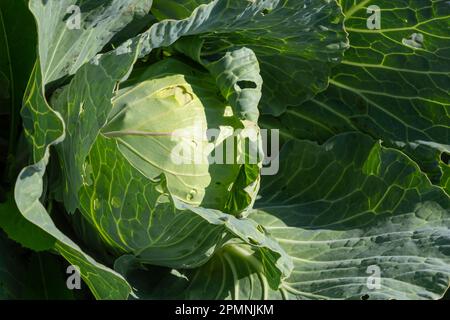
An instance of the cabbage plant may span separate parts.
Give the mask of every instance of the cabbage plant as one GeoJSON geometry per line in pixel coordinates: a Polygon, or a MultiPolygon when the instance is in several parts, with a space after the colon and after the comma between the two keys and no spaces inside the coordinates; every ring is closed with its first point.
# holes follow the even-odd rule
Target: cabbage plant
{"type": "Polygon", "coordinates": [[[450,63],[448,46],[450,7],[446,0],[129,0],[9,0],[1,3],[0,115],[11,128],[1,135],[4,170],[0,215],[0,298],[24,298],[43,297],[118,299],[439,299],[450,285],[450,146],[450,63]],[[82,276],[83,294],[70,292],[66,285],[66,269],[82,276]],[[40,270],[43,284],[23,275],[40,270]],[[45,285],[56,274],[62,278],[57,284],[45,285]],[[32,258],[29,270],[19,268],[32,258]],[[264,170],[272,164],[276,171],[264,170]]]}

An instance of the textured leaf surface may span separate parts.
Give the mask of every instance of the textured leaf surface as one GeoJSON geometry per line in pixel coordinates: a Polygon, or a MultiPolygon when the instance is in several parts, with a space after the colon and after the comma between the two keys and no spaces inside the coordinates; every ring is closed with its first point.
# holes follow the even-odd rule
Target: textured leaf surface
{"type": "Polygon", "coordinates": [[[368,0],[362,1],[342,0],[341,4],[346,15],[345,26],[349,34],[351,47],[346,53],[341,65],[333,69],[329,88],[299,108],[291,108],[279,119],[264,119],[265,126],[284,127],[286,135],[323,142],[339,132],[358,130],[367,133],[391,146],[399,147],[419,163],[424,171],[428,172],[433,181],[444,186],[449,166],[439,159],[442,152],[449,152],[450,102],[449,88],[450,78],[450,59],[449,50],[450,6],[448,1],[440,0],[426,1],[418,0],[382,1],[368,0]],[[374,13],[367,13],[367,8],[374,5],[381,8],[381,29],[369,30],[366,25],[368,18],[374,13]],[[418,38],[420,43],[413,44],[411,37],[418,38]]]}
{"type": "Polygon", "coordinates": [[[194,12],[195,20],[189,26],[192,30],[189,34],[201,34],[198,41],[189,44],[186,53],[200,62],[208,63],[204,59],[209,60],[223,57],[227,51],[232,51],[236,48],[247,47],[254,51],[261,65],[261,72],[264,82],[261,106],[263,112],[278,115],[282,113],[288,105],[298,105],[326,88],[330,67],[342,58],[342,54],[347,45],[346,36],[342,29],[343,16],[340,9],[334,1],[289,0],[285,1],[272,0],[240,1],[231,0],[225,1],[191,0],[175,1],[160,0],[155,2],[152,11],[159,18],[185,18],[190,12],[194,12]],[[206,27],[219,24],[224,24],[215,30],[207,30],[206,27]],[[198,46],[195,51],[191,46],[198,46]],[[201,3],[207,5],[198,7],[201,3]]]}
{"type": "Polygon", "coordinates": [[[39,61],[37,61],[31,75],[24,97],[24,102],[21,111],[25,135],[31,143],[33,159],[36,162],[43,158],[46,152],[48,145],[55,141],[58,142],[64,139],[64,124],[59,116],[48,104],[45,97],[44,84],[42,81],[42,75],[39,61]]]}
{"type": "Polygon", "coordinates": [[[294,259],[295,268],[292,276],[284,286],[290,294],[310,298],[358,298],[367,294],[372,299],[436,299],[442,296],[449,284],[450,276],[448,243],[450,238],[449,217],[450,200],[443,190],[432,185],[413,162],[398,151],[381,147],[379,142],[373,142],[370,138],[356,134],[348,134],[335,137],[321,146],[308,142],[290,142],[283,151],[280,174],[273,178],[266,179],[261,200],[257,204],[258,210],[252,217],[265,226],[272,235],[294,259]],[[367,284],[372,283],[370,277],[375,269],[370,268],[380,268],[380,288],[371,290],[367,284]]]}
{"type": "Polygon", "coordinates": [[[66,128],[65,137],[57,147],[64,172],[65,181],[64,200],[65,205],[69,212],[73,212],[78,207],[78,193],[83,183],[84,162],[100,130],[106,123],[108,114],[111,110],[111,100],[113,96],[113,92],[118,82],[129,73],[136,58],[136,53],[119,55],[111,54],[104,55],[99,61],[86,64],[79,70],[70,83],[52,100],[52,107],[61,114],[66,128]]]}
{"type": "Polygon", "coordinates": [[[20,174],[16,183],[15,198],[18,207],[23,216],[29,221],[45,231],[56,239],[55,249],[73,265],[77,265],[84,280],[90,287],[94,295],[100,299],[123,299],[128,297],[131,289],[124,279],[111,270],[100,264],[87,255],[73,242],[57,228],[46,210],[39,200],[43,190],[43,182],[42,180],[49,157],[49,151],[48,147],[44,156],[40,161],[31,166],[24,168],[20,174]]]}
{"type": "MultiPolygon", "coordinates": [[[[257,123],[260,113],[258,108],[262,94],[262,90],[263,80],[260,74],[260,69],[259,62],[254,52],[246,47],[229,51],[220,59],[216,61],[210,62],[203,60],[198,56],[200,52],[197,55],[196,60],[202,63],[203,65],[211,74],[215,78],[223,96],[230,104],[237,116],[243,120],[248,120],[257,123]]],[[[184,44],[191,42],[195,46],[196,41],[193,37],[188,37],[179,41],[175,46],[183,50],[184,44]]],[[[197,51],[202,48],[196,48],[197,51]]]]}
{"type": "Polygon", "coordinates": [[[287,296],[285,289],[273,290],[264,274],[264,265],[259,255],[248,246],[242,245],[232,245],[225,247],[220,251],[205,265],[199,268],[191,270],[174,270],[162,268],[147,267],[141,264],[133,256],[123,256],[115,262],[115,269],[124,275],[136,290],[137,296],[141,299],[147,299],[210,300],[250,300],[282,299],[287,296]]]}
{"type": "Polygon", "coordinates": [[[60,231],[55,225],[45,208],[39,200],[43,191],[43,179],[49,159],[51,146],[59,143],[65,139],[65,124],[60,114],[51,109],[44,97],[43,86],[41,80],[41,73],[38,63],[33,73],[26,95],[27,99],[22,110],[22,114],[24,121],[25,130],[33,143],[34,159],[36,163],[23,169],[18,177],[15,188],[15,198],[18,209],[26,219],[45,231],[57,240],[55,247],[68,261],[80,268],[80,273],[97,298],[110,299],[126,298],[131,290],[125,280],[113,271],[98,263],[86,254],[71,240],[60,231]]]}
{"type": "MultiPolygon", "coordinates": [[[[83,278],[97,298],[110,299],[127,298],[132,290],[121,276],[97,262],[87,255],[74,243],[57,228],[45,208],[39,200],[43,191],[43,183],[42,179],[45,173],[50,154],[50,147],[59,143],[65,139],[65,123],[61,115],[53,110],[46,101],[44,87],[53,77],[65,75],[66,67],[58,71],[58,65],[50,71],[49,67],[53,62],[53,58],[48,59],[48,47],[44,47],[39,52],[41,58],[36,65],[27,89],[25,102],[22,111],[25,131],[32,145],[35,164],[23,169],[18,178],[15,190],[15,199],[18,207],[24,217],[45,231],[57,240],[55,247],[70,263],[79,267],[83,278]],[[44,69],[41,71],[41,62],[44,69]]],[[[66,8],[58,7],[57,13],[52,6],[68,4],[61,2],[46,2],[34,1],[30,4],[38,21],[38,28],[41,32],[44,25],[48,29],[54,27],[43,13],[52,14],[55,23],[60,23],[64,17],[66,8]]],[[[118,68],[117,72],[123,77],[128,71],[130,67],[130,62],[124,64],[125,74],[120,74],[124,70],[118,68]]],[[[51,52],[52,56],[56,55],[62,48],[56,47],[51,52]]],[[[65,27],[63,26],[58,30],[63,32],[59,38],[62,42],[65,27]]],[[[127,56],[123,59],[134,62],[134,57],[127,56]]],[[[54,30],[47,30],[49,36],[51,35],[54,30]]],[[[63,64],[66,63],[62,57],[59,62],[63,64]]],[[[108,64],[108,55],[103,61],[108,64]]],[[[108,81],[115,83],[113,79],[108,81]]],[[[105,73],[99,72],[100,76],[105,73]]],[[[72,41],[76,42],[73,37],[72,41]]],[[[54,44],[58,45],[58,41],[54,44]]]]}

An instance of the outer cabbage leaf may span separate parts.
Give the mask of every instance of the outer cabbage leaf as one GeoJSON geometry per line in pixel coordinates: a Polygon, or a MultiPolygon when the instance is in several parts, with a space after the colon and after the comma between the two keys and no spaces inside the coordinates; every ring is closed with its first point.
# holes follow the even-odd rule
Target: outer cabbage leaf
{"type": "Polygon", "coordinates": [[[72,264],[79,267],[81,275],[86,283],[89,285],[93,293],[97,298],[122,299],[127,298],[131,291],[131,289],[126,281],[116,273],[97,262],[87,255],[73,242],[57,228],[46,210],[39,200],[43,190],[43,178],[49,157],[49,148],[52,144],[52,141],[47,147],[44,155],[42,159],[34,165],[24,168],[20,174],[16,183],[15,192],[15,198],[17,206],[24,217],[30,222],[39,227],[50,235],[55,238],[56,242],[54,248],[72,264]]]}
{"type": "Polygon", "coordinates": [[[137,17],[141,17],[147,14],[152,4],[152,0],[87,0],[81,2],[77,0],[30,0],[30,8],[36,19],[39,40],[38,48],[41,65],[43,82],[48,84],[68,75],[73,75],[84,64],[94,57],[117,33],[123,29],[137,17]]]}
{"type": "Polygon", "coordinates": [[[366,295],[374,299],[437,299],[443,295],[450,282],[449,253],[448,246],[450,238],[449,217],[450,200],[443,190],[432,185],[415,163],[398,151],[383,147],[366,136],[352,133],[338,136],[320,146],[310,142],[290,142],[282,153],[281,172],[277,177],[266,179],[257,210],[252,217],[265,226],[269,233],[278,240],[294,260],[295,270],[284,286],[291,295],[314,298],[358,298],[366,295]],[[380,287],[371,287],[374,283],[370,278],[376,270],[380,271],[380,287]]]}
{"type": "MultiPolygon", "coordinates": [[[[40,201],[43,191],[43,179],[50,156],[50,147],[59,143],[65,139],[65,124],[60,114],[53,110],[48,104],[44,97],[43,87],[41,77],[40,67],[37,65],[32,75],[26,94],[27,99],[22,110],[22,115],[24,122],[25,131],[33,143],[33,153],[36,163],[23,169],[19,175],[15,188],[15,200],[18,208],[25,218],[45,231],[56,239],[55,249],[72,264],[78,266],[83,279],[90,287],[93,293],[97,298],[108,299],[126,299],[132,290],[122,277],[108,268],[98,263],[86,254],[70,239],[57,228],[52,219],[40,201]]],[[[105,76],[105,73],[98,72],[98,70],[106,70],[96,65],[95,73],[100,77],[105,76]]],[[[104,64],[112,63],[108,58],[104,58],[104,64]]],[[[93,65],[86,65],[84,69],[91,69],[93,65]]],[[[128,56],[129,63],[135,60],[128,56]]],[[[125,75],[120,73],[118,79],[125,75]]],[[[118,72],[123,71],[119,68],[118,72]]]]}
{"type": "MultiPolygon", "coordinates": [[[[285,111],[286,107],[299,105],[327,87],[330,67],[340,61],[344,50],[347,46],[347,39],[342,25],[343,19],[341,10],[335,1],[309,0],[258,0],[249,2],[236,0],[220,1],[201,0],[191,1],[157,0],[151,10],[158,19],[172,18],[181,19],[194,12],[202,23],[200,28],[207,24],[217,23],[218,17],[228,20],[221,29],[210,32],[205,31],[195,39],[189,39],[176,47],[208,67],[210,61],[222,58],[228,51],[232,51],[236,48],[247,47],[254,51],[261,65],[261,73],[264,81],[261,105],[263,112],[278,115],[285,111]],[[225,6],[229,12],[236,12],[233,18],[219,14],[225,6]],[[197,7],[205,4],[209,5],[197,7]]],[[[251,116],[239,102],[232,105],[246,117],[251,116]]],[[[240,92],[240,87],[228,86],[227,91],[240,92]]],[[[224,65],[224,72],[228,71],[231,66],[224,65]]]]}
{"type": "Polygon", "coordinates": [[[290,141],[281,152],[281,166],[279,175],[263,178],[261,197],[250,216],[278,241],[294,260],[294,270],[290,278],[284,281],[279,290],[271,290],[260,270],[260,264],[251,249],[244,245],[226,246],[201,268],[190,270],[146,269],[131,259],[124,258],[116,263],[116,269],[125,275],[129,281],[149,298],[232,299],[358,299],[362,297],[373,299],[437,299],[443,296],[450,282],[449,251],[450,230],[449,217],[450,200],[443,190],[431,184],[414,162],[397,150],[386,148],[369,137],[355,132],[334,137],[322,145],[307,141],[290,141]],[[145,287],[144,278],[152,279],[150,287],[145,287]]]}
{"type": "Polygon", "coordinates": [[[419,163],[422,169],[428,173],[433,182],[442,186],[449,192],[448,176],[450,168],[447,160],[441,160],[441,154],[449,153],[450,103],[449,87],[450,79],[449,36],[450,6],[446,0],[423,1],[419,0],[382,1],[368,0],[360,1],[340,0],[345,16],[345,26],[349,34],[351,46],[346,53],[341,65],[333,69],[329,89],[297,108],[290,108],[279,119],[269,118],[261,119],[264,127],[284,128],[284,135],[323,142],[338,133],[348,131],[361,131],[383,141],[386,145],[399,148],[419,163]],[[368,18],[375,13],[367,9],[373,5],[381,7],[381,29],[369,30],[366,25],[368,18]]]}
{"type": "MultiPolygon", "coordinates": [[[[63,51],[67,53],[72,51],[58,45],[66,40],[67,30],[64,19],[66,7],[58,7],[58,5],[75,4],[75,0],[71,2],[41,1],[30,1],[30,6],[36,17],[40,43],[45,42],[44,38],[59,31],[59,41],[54,42],[57,46],[40,48],[38,61],[31,76],[25,97],[22,115],[24,122],[24,130],[32,145],[34,164],[23,169],[17,180],[15,190],[15,200],[20,211],[25,218],[42,229],[56,239],[55,249],[73,265],[77,265],[83,278],[97,298],[127,298],[132,290],[122,277],[113,271],[98,263],[86,254],[57,228],[45,208],[39,200],[43,192],[43,179],[50,154],[50,147],[63,141],[65,137],[65,124],[60,114],[56,112],[48,105],[44,88],[49,81],[61,76],[67,75],[68,67],[65,60],[61,56],[54,71],[49,69],[54,57],[63,51]],[[52,29],[56,24],[59,28],[52,29]],[[61,66],[65,66],[61,69],[57,69],[61,66]]],[[[107,28],[100,28],[97,34],[100,40],[104,32],[108,33],[109,27],[117,28],[120,23],[114,23],[107,28]]],[[[76,32],[78,37],[74,37],[71,32],[69,44],[77,41],[89,34],[76,32]]],[[[82,49],[78,54],[83,54],[85,59],[91,59],[82,49]]],[[[89,35],[95,34],[91,26],[89,35]]],[[[126,18],[121,25],[126,26],[126,18]]],[[[90,20],[96,17],[92,14],[90,20]]],[[[113,18],[120,20],[121,16],[113,18]]],[[[70,62],[79,60],[78,57],[70,62]]],[[[74,48],[72,52],[79,50],[74,48]]],[[[104,11],[94,11],[98,13],[104,11]]],[[[134,62],[134,58],[130,59],[134,62]]]]}

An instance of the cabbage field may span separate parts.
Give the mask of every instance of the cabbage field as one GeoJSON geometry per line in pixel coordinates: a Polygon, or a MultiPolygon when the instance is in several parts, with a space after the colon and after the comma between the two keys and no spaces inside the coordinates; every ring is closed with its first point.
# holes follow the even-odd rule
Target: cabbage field
{"type": "Polygon", "coordinates": [[[441,0],[0,0],[0,299],[226,300],[381,299],[411,300],[444,298],[450,282],[450,1],[441,0]]]}

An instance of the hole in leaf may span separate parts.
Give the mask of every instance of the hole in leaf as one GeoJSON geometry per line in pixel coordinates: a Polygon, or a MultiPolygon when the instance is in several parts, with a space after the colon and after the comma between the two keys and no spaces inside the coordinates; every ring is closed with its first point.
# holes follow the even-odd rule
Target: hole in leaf
{"type": "Polygon", "coordinates": [[[237,84],[241,90],[244,89],[255,89],[257,88],[257,84],[255,82],[251,81],[246,81],[242,80],[244,81],[238,81],[237,84]]]}
{"type": "Polygon", "coordinates": [[[266,9],[263,9],[261,13],[262,13],[263,16],[265,16],[271,13],[272,10],[268,8],[264,8],[266,9]]]}
{"type": "Polygon", "coordinates": [[[266,231],[264,227],[265,226],[259,225],[258,224],[257,229],[258,231],[264,234],[266,233],[266,231]]]}
{"type": "Polygon", "coordinates": [[[367,294],[366,294],[362,296],[361,299],[362,300],[367,300],[371,297],[367,294]]]}

